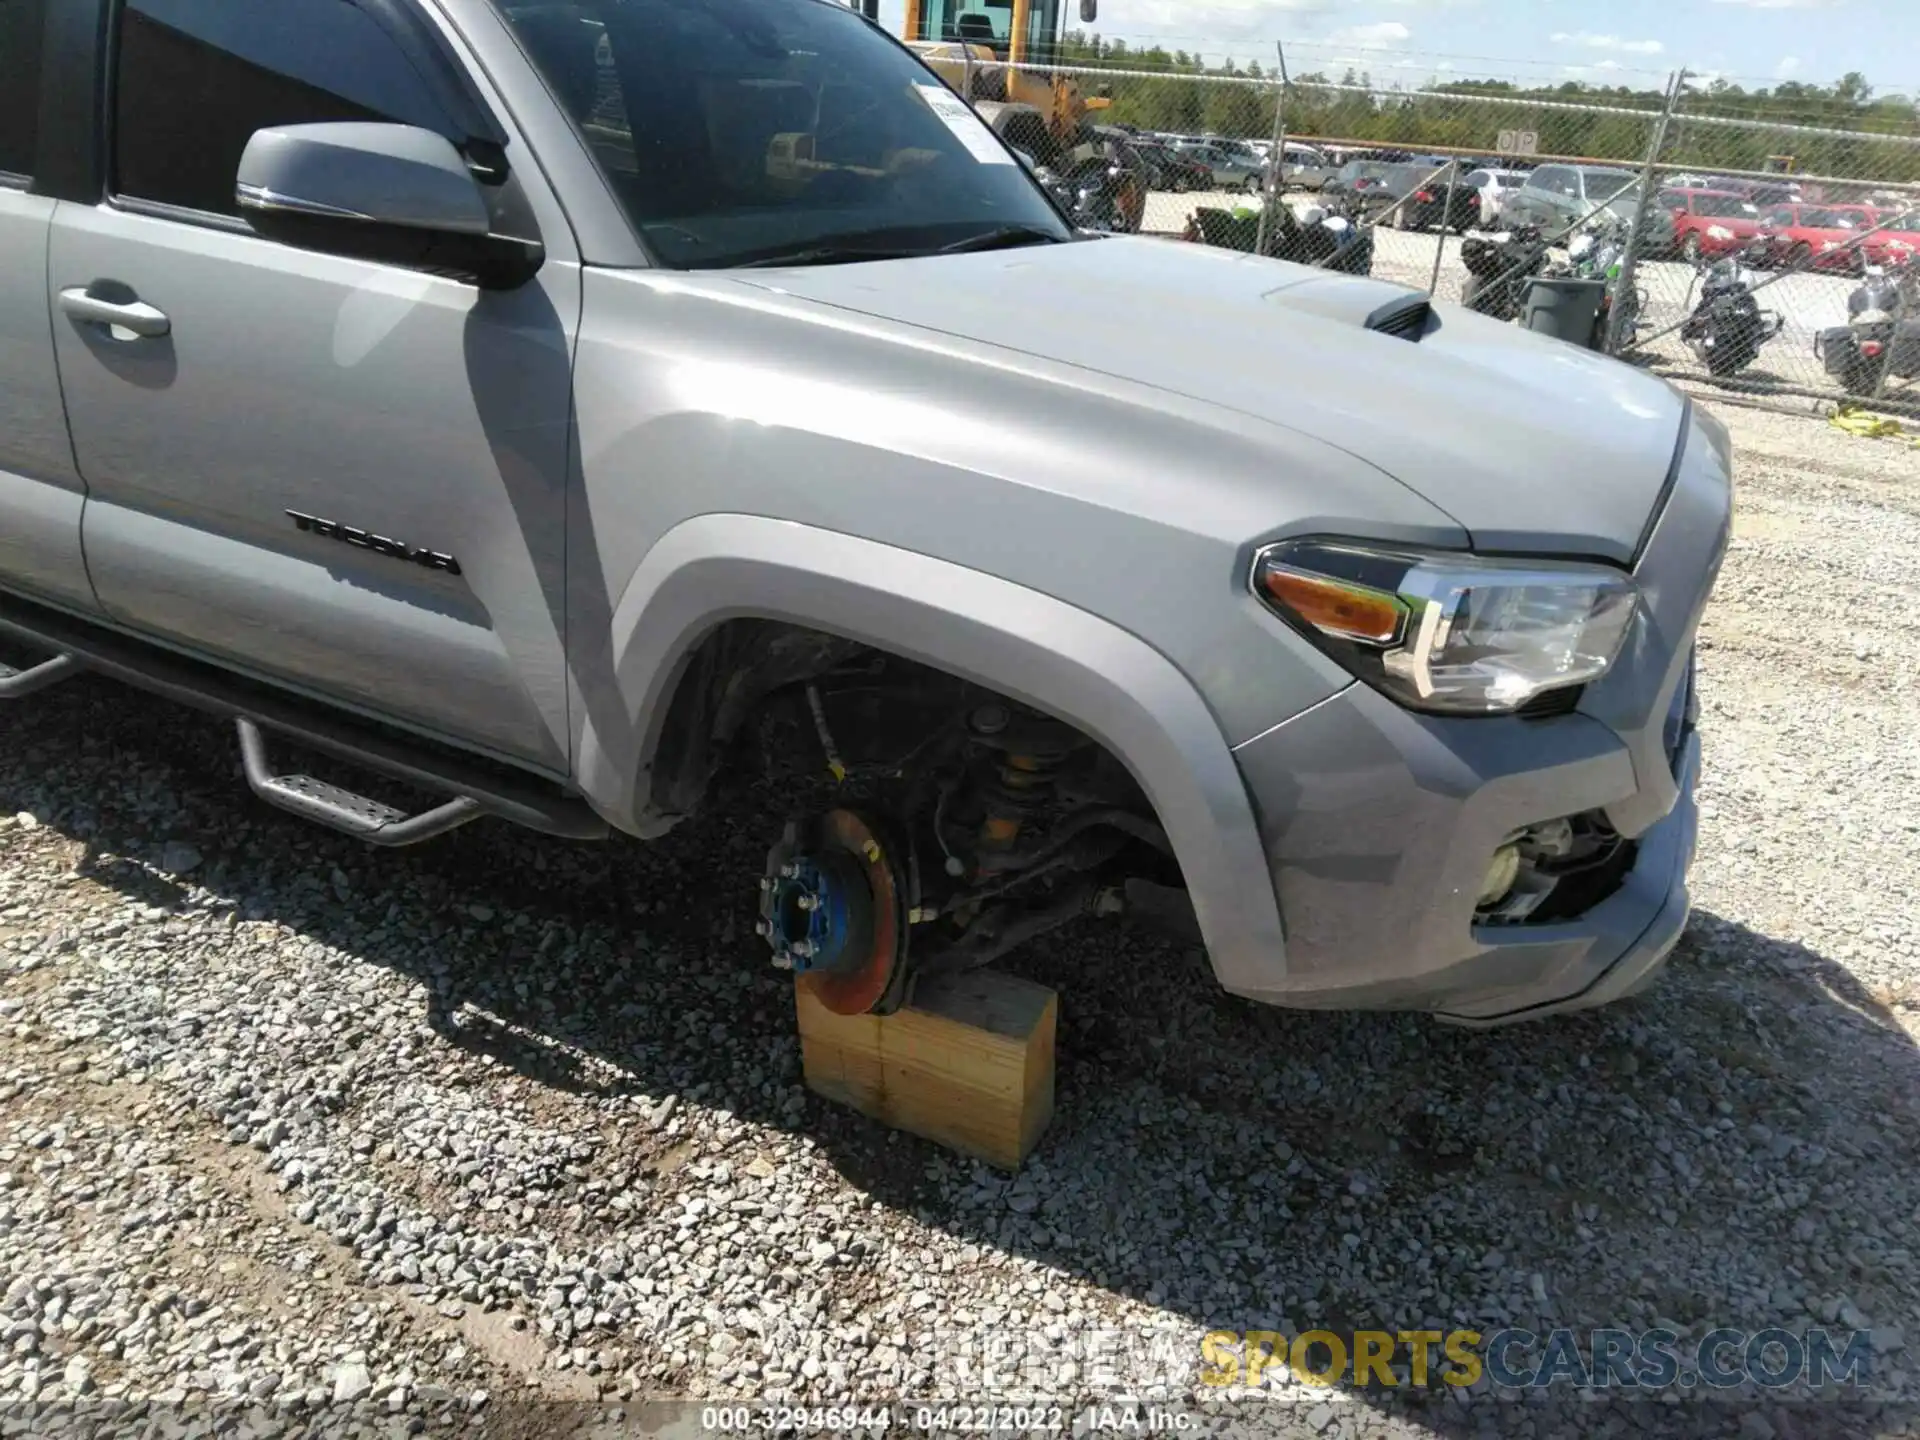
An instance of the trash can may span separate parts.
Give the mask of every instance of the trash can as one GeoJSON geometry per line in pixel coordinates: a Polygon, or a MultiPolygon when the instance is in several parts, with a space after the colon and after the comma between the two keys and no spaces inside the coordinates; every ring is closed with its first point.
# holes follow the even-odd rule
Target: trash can
{"type": "MultiPolygon", "coordinates": [[[[1585,348],[1596,348],[1596,322],[1608,291],[1605,280],[1536,277],[1530,282],[1521,322],[1526,329],[1562,339],[1585,348]]],[[[1599,344],[1604,345],[1604,337],[1599,337],[1599,344]]]]}

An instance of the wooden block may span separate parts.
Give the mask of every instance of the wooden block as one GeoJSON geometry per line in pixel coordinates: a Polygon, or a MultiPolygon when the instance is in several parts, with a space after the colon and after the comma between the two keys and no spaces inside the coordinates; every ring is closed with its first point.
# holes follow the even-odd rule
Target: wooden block
{"type": "Polygon", "coordinates": [[[1034,1148],[1052,1117],[1057,993],[1048,987],[989,969],[953,976],[929,977],[918,987],[914,1004],[888,1016],[839,1016],[820,1005],[802,984],[795,987],[805,1080],[817,1094],[1011,1172],[1034,1148]]]}

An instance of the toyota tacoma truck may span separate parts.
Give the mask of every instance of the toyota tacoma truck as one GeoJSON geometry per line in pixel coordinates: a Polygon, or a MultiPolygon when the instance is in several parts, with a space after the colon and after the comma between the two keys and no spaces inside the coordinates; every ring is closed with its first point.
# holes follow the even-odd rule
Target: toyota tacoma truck
{"type": "Polygon", "coordinates": [[[0,696],[16,703],[84,671],[194,705],[235,725],[246,780],[264,802],[381,846],[421,841],[482,815],[566,837],[664,836],[739,765],[794,775],[789,812],[768,818],[766,873],[741,893],[770,959],[845,1014],[898,1007],[923,975],[981,965],[1082,916],[1137,917],[1194,936],[1226,991],[1278,1006],[1411,1009],[1481,1025],[1596,1005],[1644,987],[1682,933],[1695,828],[1694,634],[1729,535],[1727,432],[1659,379],[1385,283],[1157,239],[1076,234],[1001,140],[904,47],[830,0],[15,0],[0,7],[0,636],[11,648],[0,696]]]}

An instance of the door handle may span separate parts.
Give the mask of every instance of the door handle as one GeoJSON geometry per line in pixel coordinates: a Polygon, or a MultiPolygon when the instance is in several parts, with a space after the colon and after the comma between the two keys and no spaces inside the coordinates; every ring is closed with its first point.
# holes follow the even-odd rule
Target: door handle
{"type": "Polygon", "coordinates": [[[72,287],[59,291],[59,304],[63,312],[78,320],[124,329],[144,338],[165,337],[170,331],[170,320],[166,314],[153,306],[137,300],[119,302],[106,300],[91,293],[90,288],[72,287]]]}

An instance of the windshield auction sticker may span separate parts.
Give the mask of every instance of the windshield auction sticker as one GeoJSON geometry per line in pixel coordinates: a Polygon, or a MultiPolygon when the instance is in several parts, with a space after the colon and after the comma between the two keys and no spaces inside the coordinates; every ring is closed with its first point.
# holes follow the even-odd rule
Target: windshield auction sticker
{"type": "Polygon", "coordinates": [[[914,87],[928,106],[980,164],[1012,164],[1012,155],[997,142],[987,126],[965,101],[943,86],[916,83],[914,87]]]}

